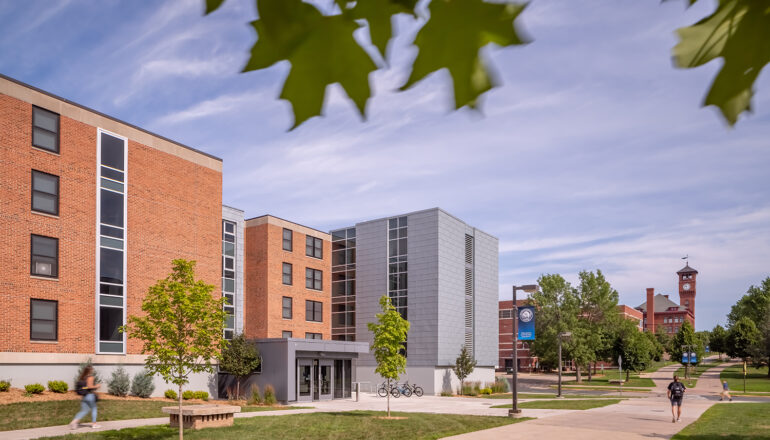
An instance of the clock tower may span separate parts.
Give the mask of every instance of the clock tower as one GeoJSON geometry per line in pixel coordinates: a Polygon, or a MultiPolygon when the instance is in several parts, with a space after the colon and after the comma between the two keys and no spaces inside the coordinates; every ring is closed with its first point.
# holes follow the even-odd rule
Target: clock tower
{"type": "Polygon", "coordinates": [[[686,266],[677,272],[679,279],[679,287],[680,305],[684,307],[692,313],[694,320],[695,312],[696,280],[698,271],[690,267],[688,263],[686,266]]]}

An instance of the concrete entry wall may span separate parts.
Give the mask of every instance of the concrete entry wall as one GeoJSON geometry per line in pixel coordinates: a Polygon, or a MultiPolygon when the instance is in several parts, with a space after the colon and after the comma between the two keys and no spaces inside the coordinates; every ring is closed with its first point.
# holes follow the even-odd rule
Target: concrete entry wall
{"type": "MultiPolygon", "coordinates": [[[[352,360],[354,365],[359,354],[368,352],[369,348],[368,343],[358,342],[285,338],[273,338],[271,339],[261,339],[253,341],[259,350],[262,361],[261,372],[243,379],[240,386],[242,396],[251,397],[251,385],[255,383],[263,394],[266,386],[271,385],[275,390],[277,400],[282,403],[293,402],[297,400],[297,359],[344,360],[352,360]]],[[[218,380],[218,394],[220,398],[227,398],[228,387],[235,391],[236,378],[226,373],[220,373],[218,380]]],[[[355,366],[351,369],[355,373],[355,366]]]]}
{"type": "MultiPolygon", "coordinates": [[[[401,375],[399,382],[403,383],[407,381],[411,384],[418,385],[423,388],[425,394],[432,395],[437,395],[444,391],[449,391],[456,393],[460,385],[460,382],[455,375],[451,366],[445,367],[408,367],[405,374],[401,375]]],[[[357,366],[355,375],[358,382],[362,382],[362,391],[376,391],[376,387],[384,381],[374,370],[372,367],[364,366],[357,366]]],[[[465,381],[479,381],[483,384],[494,382],[495,378],[494,367],[476,367],[470,376],[465,381]]]]}

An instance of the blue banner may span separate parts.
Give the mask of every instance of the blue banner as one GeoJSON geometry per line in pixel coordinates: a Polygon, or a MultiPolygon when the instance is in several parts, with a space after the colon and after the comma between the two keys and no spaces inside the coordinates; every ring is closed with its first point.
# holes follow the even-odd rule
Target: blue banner
{"type": "Polygon", "coordinates": [[[682,356],[682,363],[685,364],[689,363],[692,364],[698,363],[697,359],[697,355],[694,351],[690,353],[683,353],[682,356]]]}
{"type": "Polygon", "coordinates": [[[524,306],[518,308],[518,340],[535,340],[535,308],[532,306],[524,306]]]}

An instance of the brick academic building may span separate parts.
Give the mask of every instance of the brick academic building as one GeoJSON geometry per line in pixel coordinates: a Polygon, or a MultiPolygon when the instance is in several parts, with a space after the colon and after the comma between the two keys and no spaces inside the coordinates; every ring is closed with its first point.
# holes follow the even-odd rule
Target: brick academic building
{"type": "MultiPolygon", "coordinates": [[[[221,160],[100,113],[0,75],[0,278],[4,315],[0,323],[0,363],[4,377],[12,377],[14,386],[54,379],[68,380],[74,376],[79,363],[90,357],[97,366],[124,364],[131,374],[142,367],[141,341],[129,339],[117,330],[130,314],[138,314],[146,289],[169,273],[172,258],[196,259],[198,276],[220,289],[221,270],[222,168],[221,160]]],[[[203,389],[206,382],[193,384],[203,389]]]]}

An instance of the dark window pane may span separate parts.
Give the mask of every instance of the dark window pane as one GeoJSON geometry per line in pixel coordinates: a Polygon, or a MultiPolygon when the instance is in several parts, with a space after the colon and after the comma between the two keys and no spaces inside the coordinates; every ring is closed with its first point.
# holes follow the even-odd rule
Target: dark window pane
{"type": "Polygon", "coordinates": [[[42,128],[49,131],[56,133],[59,131],[59,115],[55,113],[37,107],[33,107],[33,126],[42,128]]]}
{"type": "Polygon", "coordinates": [[[101,189],[101,223],[122,227],[124,226],[124,196],[120,194],[103,189],[101,189]]]}
{"type": "Polygon", "coordinates": [[[123,284],[123,252],[116,250],[104,248],[100,248],[100,281],[105,282],[119,284],[123,284]]]}
{"type": "Polygon", "coordinates": [[[100,295],[100,304],[102,305],[115,306],[122,307],[123,305],[123,298],[110,296],[106,295],[100,295]]]}
{"type": "Polygon", "coordinates": [[[101,164],[120,170],[124,170],[124,141],[120,139],[105,133],[101,133],[101,164]]]}
{"type": "Polygon", "coordinates": [[[223,245],[223,254],[227,256],[235,256],[235,247],[233,243],[224,242],[223,245]]]}
{"type": "Polygon", "coordinates": [[[401,227],[406,227],[407,225],[407,217],[402,217],[400,218],[399,219],[398,226],[401,227]]]}
{"type": "Polygon", "coordinates": [[[31,318],[35,320],[56,320],[56,313],[57,303],[53,301],[31,300],[31,318]]]}
{"type": "Polygon", "coordinates": [[[230,222],[225,222],[225,232],[232,233],[234,233],[235,228],[235,224],[230,222]]]}
{"type": "Polygon", "coordinates": [[[393,218],[395,219],[389,219],[389,228],[392,229],[397,228],[398,226],[398,219],[393,218]]]}
{"type": "Polygon", "coordinates": [[[227,292],[234,292],[234,280],[232,279],[225,279],[224,282],[224,290],[227,292]]]}
{"type": "Polygon", "coordinates": [[[33,140],[32,142],[34,146],[55,152],[58,152],[58,135],[38,128],[33,128],[33,140]]]}
{"type": "Polygon", "coordinates": [[[104,167],[101,167],[101,175],[110,179],[122,182],[124,181],[124,174],[123,172],[104,167]]]}
{"type": "Polygon", "coordinates": [[[56,340],[56,321],[43,321],[31,320],[31,339],[36,340],[56,340]]]}
{"type": "Polygon", "coordinates": [[[234,300],[234,296],[231,294],[226,294],[224,295],[226,304],[232,305],[234,300]]]}
{"type": "Polygon", "coordinates": [[[32,203],[32,210],[57,215],[58,213],[58,197],[54,195],[45,194],[38,192],[33,192],[32,203]]]}
{"type": "Polygon", "coordinates": [[[124,192],[124,185],[121,183],[116,182],[108,179],[102,178],[101,181],[101,185],[104,189],[105,188],[120,192],[124,192]]]}
{"type": "Polygon", "coordinates": [[[230,340],[234,339],[233,338],[234,333],[233,330],[225,330],[224,333],[224,339],[230,340]]]}
{"type": "Polygon", "coordinates": [[[44,192],[50,194],[58,194],[58,176],[51,175],[36,171],[32,171],[33,190],[44,192]]]}
{"type": "Polygon", "coordinates": [[[323,318],[322,317],[323,303],[319,302],[315,302],[314,315],[314,321],[318,322],[322,322],[323,318]]]}
{"type": "Polygon", "coordinates": [[[32,235],[32,254],[36,256],[41,256],[55,258],[57,255],[57,250],[58,240],[54,238],[32,235]]]}
{"type": "Polygon", "coordinates": [[[117,330],[123,323],[123,310],[120,308],[100,307],[100,340],[107,341],[122,341],[122,334],[117,330]]]}
{"type": "Polygon", "coordinates": [[[235,238],[234,236],[229,234],[225,234],[224,237],[224,241],[227,242],[233,243],[235,242],[235,238]]]}
{"type": "Polygon", "coordinates": [[[100,284],[100,292],[101,294],[105,294],[121,296],[123,295],[123,288],[122,286],[118,286],[106,284],[100,284]]]}
{"type": "Polygon", "coordinates": [[[99,352],[108,352],[121,353],[123,350],[123,346],[122,342],[114,343],[116,342],[99,342],[99,352]]]}
{"type": "Polygon", "coordinates": [[[229,270],[225,270],[224,273],[224,277],[230,279],[234,279],[235,277],[234,271],[229,270]]]}
{"type": "Polygon", "coordinates": [[[101,225],[101,235],[103,235],[122,239],[124,233],[122,229],[104,225],[101,225]]]}
{"type": "MultiPolygon", "coordinates": [[[[224,260],[226,269],[234,269],[234,259],[230,258],[225,258],[224,260]]],[[[232,278],[234,277],[230,277],[228,278],[232,278]]]]}

